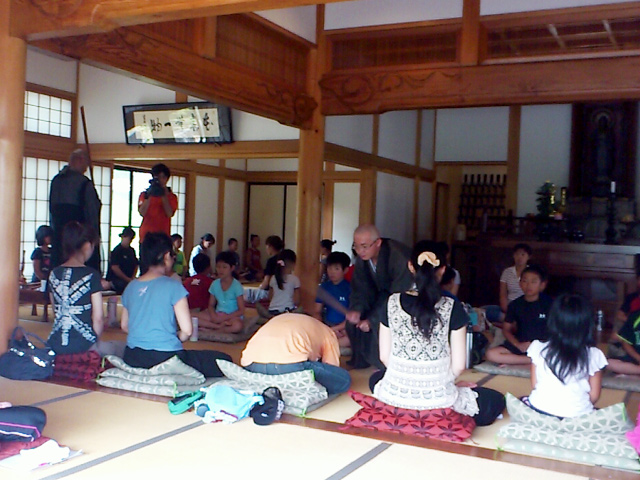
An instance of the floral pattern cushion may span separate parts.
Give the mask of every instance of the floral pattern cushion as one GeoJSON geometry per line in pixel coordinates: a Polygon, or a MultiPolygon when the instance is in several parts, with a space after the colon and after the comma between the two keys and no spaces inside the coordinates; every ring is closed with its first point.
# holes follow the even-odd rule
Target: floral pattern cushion
{"type": "Polygon", "coordinates": [[[362,407],[356,414],[345,422],[346,428],[357,427],[371,430],[391,432],[456,442],[462,442],[470,438],[475,427],[475,422],[472,417],[460,414],[451,409],[416,410],[404,409],[390,406],[370,396],[354,391],[348,392],[353,400],[362,407]]]}
{"type": "Polygon", "coordinates": [[[308,370],[278,375],[268,375],[250,372],[235,364],[222,360],[217,360],[218,365],[226,378],[219,380],[216,384],[224,384],[241,391],[250,391],[260,394],[268,387],[275,386],[280,389],[285,403],[285,413],[301,416],[312,410],[315,405],[323,403],[329,397],[326,388],[315,382],[313,370],[308,370]]]}
{"type": "Polygon", "coordinates": [[[105,357],[114,367],[103,372],[96,381],[101,386],[157,395],[172,397],[185,391],[189,391],[205,385],[205,378],[200,372],[185,364],[176,356],[149,369],[131,367],[120,358],[115,356],[107,356],[105,357]]]}
{"type": "Polygon", "coordinates": [[[507,408],[512,422],[500,429],[498,436],[508,440],[502,448],[506,450],[611,467],[640,470],[640,466],[638,454],[625,437],[625,433],[632,429],[634,425],[628,420],[624,404],[618,404],[598,410],[590,414],[562,420],[536,412],[511,394],[507,394],[507,408]]]}

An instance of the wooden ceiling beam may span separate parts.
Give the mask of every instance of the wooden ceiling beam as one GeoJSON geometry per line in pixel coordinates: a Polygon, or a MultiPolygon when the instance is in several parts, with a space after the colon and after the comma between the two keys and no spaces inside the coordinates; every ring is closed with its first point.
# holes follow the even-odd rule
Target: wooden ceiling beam
{"type": "Polygon", "coordinates": [[[290,84],[248,69],[200,56],[197,52],[188,50],[146,34],[140,27],[118,29],[107,33],[55,39],[32,42],[35,46],[90,63],[94,63],[145,78],[171,89],[277,120],[284,124],[300,128],[308,128],[311,115],[317,103],[304,91],[295,88],[290,84]]]}
{"type": "Polygon", "coordinates": [[[258,11],[336,2],[345,0],[134,0],[51,0],[47,1],[25,0],[11,0],[11,34],[29,41],[51,38],[105,32],[121,27],[169,21],[258,11]]]}
{"type": "Polygon", "coordinates": [[[408,164],[376,155],[363,152],[336,144],[325,142],[325,160],[350,167],[362,169],[370,169],[374,168],[379,171],[410,178],[419,178],[424,181],[431,182],[435,179],[435,175],[433,171],[410,164],[408,164]]]}
{"type": "Polygon", "coordinates": [[[388,68],[383,70],[325,74],[320,82],[323,93],[322,110],[325,115],[366,114],[408,109],[448,107],[466,107],[610,100],[640,99],[640,56],[623,57],[503,64],[442,68],[388,68]]]}
{"type": "Polygon", "coordinates": [[[209,144],[167,145],[131,145],[116,143],[103,143],[91,145],[92,158],[99,160],[178,160],[191,159],[195,160],[208,159],[228,159],[239,158],[243,159],[256,158],[264,159],[269,158],[298,158],[299,140],[265,140],[263,141],[238,141],[230,144],[220,145],[209,144]]]}

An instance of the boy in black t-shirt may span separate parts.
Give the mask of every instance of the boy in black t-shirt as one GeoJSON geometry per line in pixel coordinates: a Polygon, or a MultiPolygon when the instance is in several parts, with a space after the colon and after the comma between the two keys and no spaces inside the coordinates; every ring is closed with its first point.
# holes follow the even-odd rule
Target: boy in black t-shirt
{"type": "Polygon", "coordinates": [[[536,265],[530,265],[523,271],[520,282],[524,295],[509,303],[503,327],[503,333],[506,339],[502,345],[489,349],[486,354],[486,359],[499,364],[523,365],[530,364],[532,360],[525,354],[532,340],[546,340],[547,334],[547,316],[552,302],[551,298],[543,293],[547,283],[547,273],[543,267],[536,265]]]}
{"type": "Polygon", "coordinates": [[[625,355],[620,358],[608,358],[609,364],[607,368],[615,373],[631,375],[640,375],[640,311],[637,311],[629,315],[626,321],[617,334],[618,339],[621,340],[622,345],[625,355]]]}
{"type": "Polygon", "coordinates": [[[125,227],[120,235],[121,239],[121,243],[115,247],[111,253],[108,272],[106,278],[118,295],[122,294],[127,285],[135,278],[138,270],[138,261],[135,250],[130,246],[135,234],[134,230],[129,227],[125,227]]]}

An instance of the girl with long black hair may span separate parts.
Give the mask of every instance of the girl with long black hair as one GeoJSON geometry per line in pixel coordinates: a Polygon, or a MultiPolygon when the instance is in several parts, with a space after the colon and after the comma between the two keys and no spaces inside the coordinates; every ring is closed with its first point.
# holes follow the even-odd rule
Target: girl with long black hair
{"type": "Polygon", "coordinates": [[[456,378],[466,367],[466,335],[468,318],[461,303],[451,298],[442,296],[439,283],[446,266],[446,256],[436,242],[422,240],[414,248],[408,267],[415,278],[415,286],[412,290],[391,295],[388,301],[388,322],[380,324],[380,358],[387,371],[374,373],[370,382],[374,396],[389,405],[401,408],[423,410],[450,408],[460,413],[473,416],[477,425],[487,425],[493,422],[505,407],[504,397],[498,392],[471,384],[455,383],[456,378]]]}
{"type": "Polygon", "coordinates": [[[592,412],[601,392],[602,369],[608,364],[603,352],[595,347],[593,331],[593,307],[586,298],[575,294],[565,294],[558,297],[552,304],[548,318],[548,342],[533,341],[527,350],[527,354],[532,360],[531,370],[532,392],[524,401],[538,411],[559,417],[574,417],[592,412]]]}

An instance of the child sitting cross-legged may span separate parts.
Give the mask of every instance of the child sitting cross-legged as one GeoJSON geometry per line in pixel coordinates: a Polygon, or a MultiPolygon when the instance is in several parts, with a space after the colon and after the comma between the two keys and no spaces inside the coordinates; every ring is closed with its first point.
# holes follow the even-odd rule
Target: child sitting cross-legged
{"type": "Polygon", "coordinates": [[[173,245],[170,237],[163,233],[147,233],[140,249],[140,255],[143,275],[129,283],[122,296],[123,309],[121,323],[122,328],[127,334],[127,344],[123,358],[126,363],[133,367],[150,368],[175,356],[207,377],[215,377],[223,375],[216,363],[216,359],[231,361],[231,357],[224,353],[211,350],[184,350],[181,344],[192,335],[193,327],[187,300],[187,292],[181,283],[171,279],[164,274],[171,269],[174,259],[173,245]]]}
{"type": "Polygon", "coordinates": [[[90,227],[74,221],[65,225],[62,234],[62,245],[65,260],[63,264],[53,269],[49,276],[48,287],[55,314],[54,324],[47,341],[56,354],[73,354],[94,350],[102,356],[110,354],[121,356],[124,349],[122,342],[107,342],[98,340],[104,329],[102,294],[103,286],[99,272],[84,264],[93,254],[94,249],[99,240],[97,233],[90,227]]]}
{"type": "Polygon", "coordinates": [[[183,285],[188,293],[188,302],[190,310],[195,310],[204,311],[209,307],[210,295],[209,290],[214,280],[211,277],[211,262],[208,254],[200,253],[195,256],[192,263],[196,274],[184,280],[183,285]]]}
{"type": "Polygon", "coordinates": [[[523,398],[524,402],[541,413],[562,418],[580,416],[594,411],[594,403],[598,400],[601,391],[602,371],[608,363],[604,355],[595,345],[593,331],[594,325],[592,304],[582,296],[573,294],[565,294],[558,297],[551,306],[548,321],[548,342],[533,340],[526,353],[531,359],[531,381],[533,390],[528,398],[523,398]]]}
{"type": "Polygon", "coordinates": [[[543,267],[536,265],[529,265],[523,272],[519,283],[525,295],[514,300],[509,304],[502,330],[506,340],[503,344],[489,349],[486,354],[486,359],[499,364],[530,364],[531,360],[526,353],[532,341],[537,340],[547,340],[547,317],[551,304],[551,299],[543,293],[547,282],[547,273],[543,267]]]}
{"type": "Polygon", "coordinates": [[[235,269],[235,257],[229,252],[220,252],[216,258],[216,272],[218,277],[211,285],[209,289],[210,296],[208,308],[198,314],[200,327],[212,329],[224,333],[236,333],[241,331],[243,327],[243,317],[245,308],[243,295],[244,291],[239,281],[232,276],[235,269]]]}
{"type": "Polygon", "coordinates": [[[621,343],[624,354],[616,358],[609,358],[609,364],[608,369],[619,374],[636,375],[640,375],[640,311],[636,311],[628,316],[625,322],[618,332],[617,336],[621,343]]]}
{"type": "Polygon", "coordinates": [[[268,310],[260,304],[256,304],[256,308],[260,316],[266,319],[269,319],[276,315],[287,312],[301,313],[301,310],[296,307],[299,303],[299,297],[300,281],[298,277],[293,274],[297,258],[295,252],[289,249],[284,249],[277,255],[274,275],[269,279],[269,294],[270,302],[268,310]]]}
{"type": "Polygon", "coordinates": [[[320,285],[316,302],[316,311],[315,317],[321,320],[335,332],[339,342],[340,347],[348,347],[350,344],[346,331],[345,311],[348,310],[351,290],[350,283],[344,279],[345,273],[351,263],[348,255],[343,252],[332,252],[326,257],[327,280],[320,285]],[[330,295],[337,304],[331,301],[324,295],[330,295]],[[341,305],[344,308],[337,308],[341,305]],[[324,319],[322,314],[324,309],[324,319]]]}

